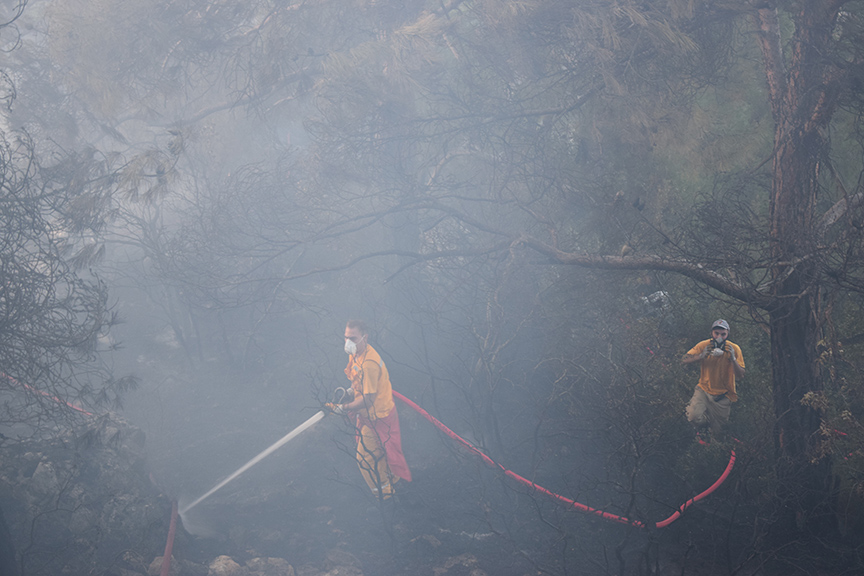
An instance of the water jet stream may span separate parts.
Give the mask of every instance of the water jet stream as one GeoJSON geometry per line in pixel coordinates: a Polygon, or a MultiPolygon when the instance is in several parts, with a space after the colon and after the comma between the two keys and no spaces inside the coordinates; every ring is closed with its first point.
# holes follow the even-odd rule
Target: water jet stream
{"type": "Polygon", "coordinates": [[[253,458],[236,471],[188,505],[178,511],[183,522],[183,515],[210,496],[282,446],[325,417],[325,411],[319,411],[305,422],[300,425],[269,447],[253,458]]]}

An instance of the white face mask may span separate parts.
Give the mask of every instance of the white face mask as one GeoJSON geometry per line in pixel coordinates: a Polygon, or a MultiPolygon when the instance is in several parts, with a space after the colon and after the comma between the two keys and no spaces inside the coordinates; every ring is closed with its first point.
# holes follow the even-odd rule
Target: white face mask
{"type": "Polygon", "coordinates": [[[357,351],[357,346],[355,342],[351,340],[346,338],[344,348],[345,352],[350,355],[355,355],[357,351]]]}

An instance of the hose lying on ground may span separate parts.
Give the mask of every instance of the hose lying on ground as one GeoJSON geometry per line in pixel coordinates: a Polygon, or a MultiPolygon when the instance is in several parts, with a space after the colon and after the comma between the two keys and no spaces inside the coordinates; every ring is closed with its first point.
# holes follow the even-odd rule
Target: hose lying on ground
{"type": "MultiPolygon", "coordinates": [[[[451,430],[415,403],[398,392],[393,391],[393,396],[398,399],[418,413],[447,435],[464,446],[470,451],[481,458],[487,465],[500,470],[507,476],[532,489],[579,511],[599,516],[607,520],[643,528],[651,525],[590,507],[555,493],[503,467],[477,448],[451,430]]],[[[730,457],[726,468],[719,478],[706,490],[682,504],[673,514],[664,520],[654,523],[653,528],[664,528],[679,518],[685,509],[714,492],[727,478],[731,472],[736,459],[735,451],[731,450],[730,457]]]]}
{"type": "MultiPolygon", "coordinates": [[[[471,452],[479,457],[489,466],[500,470],[507,476],[528,487],[574,509],[585,513],[592,514],[611,521],[637,527],[646,528],[652,525],[593,508],[553,492],[503,467],[480,450],[458,435],[418,405],[398,392],[393,391],[393,396],[418,413],[451,438],[464,446],[471,452]]],[[[324,412],[319,412],[285,437],[256,457],[239,470],[182,510],[187,511],[289,440],[324,417],[324,412]]],[[[688,507],[711,494],[725,482],[732,470],[736,459],[735,451],[731,450],[730,458],[724,471],[718,479],[706,490],[682,504],[673,514],[664,520],[654,523],[652,527],[659,528],[666,527],[679,518],[688,507]]],[[[176,500],[172,505],[171,523],[162,563],[160,576],[165,576],[169,573],[171,554],[174,542],[176,519],[178,515],[178,508],[176,500]]]]}

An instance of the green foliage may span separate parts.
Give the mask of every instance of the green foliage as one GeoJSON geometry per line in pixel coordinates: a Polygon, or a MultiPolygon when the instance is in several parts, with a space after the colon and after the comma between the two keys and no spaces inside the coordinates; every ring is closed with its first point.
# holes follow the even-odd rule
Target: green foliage
{"type": "Polygon", "coordinates": [[[0,389],[4,398],[0,412],[4,442],[20,436],[50,434],[54,423],[73,420],[86,410],[72,404],[81,404],[87,408],[115,404],[122,392],[134,385],[134,379],[114,378],[98,356],[99,340],[116,320],[108,305],[107,287],[97,277],[76,271],[73,259],[64,255],[64,244],[71,231],[64,225],[71,177],[61,186],[56,169],[41,170],[27,134],[3,134],[0,140],[0,210],[4,223],[0,236],[0,360],[0,389]]]}
{"type": "Polygon", "coordinates": [[[44,44],[24,38],[52,79],[26,71],[54,88],[41,111],[67,106],[64,135],[79,153],[57,173],[67,175],[83,264],[93,264],[101,252],[85,242],[88,234],[133,254],[120,268],[149,292],[191,358],[214,358],[250,369],[253,348],[281,367],[286,346],[279,325],[299,317],[312,318],[312,340],[329,341],[334,316],[366,311],[393,341],[426,342],[428,347],[404,345],[407,365],[424,379],[417,389],[447,391],[453,413],[470,423],[478,443],[580,493],[593,493],[623,511],[651,518],[677,503],[723,462],[719,448],[704,454],[686,443],[682,411],[696,378],[679,360],[715,317],[729,317],[749,367],[732,425],[743,443],[741,490],[732,498],[754,516],[771,514],[773,447],[804,446],[791,468],[833,460],[847,502],[860,490],[861,470],[853,448],[863,409],[858,395],[861,271],[861,3],[847,2],[814,56],[803,41],[819,2],[780,3],[776,10],[746,2],[670,1],[372,2],[345,0],[315,3],[211,1],[51,2],[44,44]],[[766,77],[765,39],[775,40],[791,79],[814,82],[804,93],[778,99],[766,77]],[[786,380],[771,382],[790,357],[825,374],[784,392],[786,380]],[[822,420],[799,444],[774,434],[788,414],[822,420]],[[769,339],[787,327],[805,334],[806,348],[787,351],[769,339]],[[795,129],[775,141],[780,130],[809,115],[817,125],[802,144],[795,129]],[[810,109],[812,94],[822,94],[831,107],[823,118],[810,109]],[[774,219],[786,207],[801,220],[787,227],[774,219]],[[595,268],[576,272],[548,265],[550,260],[595,268]],[[667,474],[657,462],[680,462],[678,474],[667,474]],[[788,190],[813,193],[797,203],[788,190]],[[793,67],[804,56],[816,59],[800,70],[793,67]],[[800,152],[784,165],[780,152],[800,152]],[[542,255],[523,248],[543,243],[542,255]]]}

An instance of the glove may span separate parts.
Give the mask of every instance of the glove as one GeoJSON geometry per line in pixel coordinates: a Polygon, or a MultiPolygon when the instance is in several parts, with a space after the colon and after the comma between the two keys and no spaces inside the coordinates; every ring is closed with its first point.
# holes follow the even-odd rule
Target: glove
{"type": "Polygon", "coordinates": [[[325,406],[331,413],[339,415],[344,415],[346,412],[341,404],[326,403],[325,406]]]}
{"type": "Polygon", "coordinates": [[[715,357],[718,357],[723,355],[725,351],[721,348],[713,348],[715,349],[711,350],[711,355],[715,357]]]}

